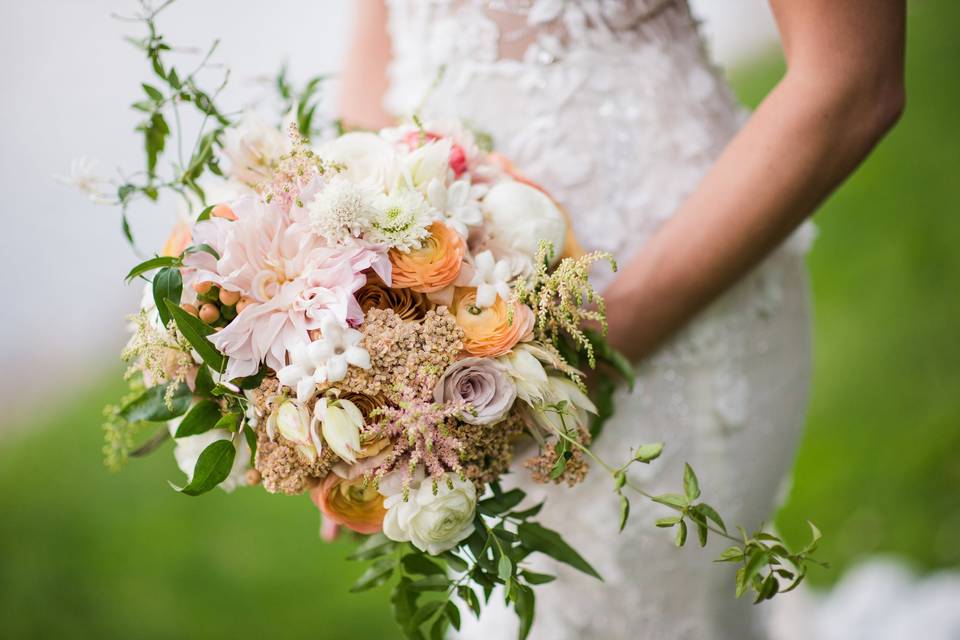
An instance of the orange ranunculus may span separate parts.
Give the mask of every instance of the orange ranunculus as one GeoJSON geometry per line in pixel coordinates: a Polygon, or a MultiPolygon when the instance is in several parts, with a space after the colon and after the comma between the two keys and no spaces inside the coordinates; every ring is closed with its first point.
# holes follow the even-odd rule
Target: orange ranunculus
{"type": "Polygon", "coordinates": [[[392,287],[400,289],[409,288],[416,292],[425,293],[437,292],[452,284],[458,276],[466,247],[463,239],[452,229],[440,221],[433,223],[429,228],[430,236],[425,239],[421,247],[405,253],[394,249],[390,250],[389,257],[392,264],[392,287]]]}
{"type": "Polygon", "coordinates": [[[522,303],[515,302],[511,319],[508,303],[498,296],[493,306],[483,309],[476,306],[476,288],[458,288],[455,293],[452,310],[458,325],[464,332],[463,346],[467,352],[477,357],[493,357],[505,354],[516,344],[532,331],[535,320],[532,310],[522,303]]]}
{"type": "Polygon", "coordinates": [[[191,230],[190,226],[186,221],[181,219],[175,225],[161,252],[161,256],[168,256],[173,257],[180,256],[185,249],[191,244],[191,230]]]}
{"type": "Polygon", "coordinates": [[[359,533],[372,534],[381,530],[386,511],[383,505],[384,498],[378,491],[373,482],[362,477],[350,481],[330,472],[322,483],[313,488],[310,493],[313,501],[326,518],[359,533]]]}

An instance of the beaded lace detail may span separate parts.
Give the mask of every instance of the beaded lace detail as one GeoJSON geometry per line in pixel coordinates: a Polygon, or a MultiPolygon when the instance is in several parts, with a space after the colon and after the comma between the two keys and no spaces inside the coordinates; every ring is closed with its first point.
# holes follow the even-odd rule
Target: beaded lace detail
{"type": "MultiPolygon", "coordinates": [[[[623,265],[692,192],[747,115],[707,56],[694,18],[683,0],[388,0],[394,53],[387,107],[396,114],[418,113],[425,121],[458,118],[493,137],[494,146],[570,210],[578,238],[586,248],[611,251],[623,265]]],[[[767,261],[683,329],[661,351],[639,367],[635,393],[620,392],[616,414],[596,446],[605,457],[618,461],[639,442],[666,441],[668,453],[636,479],[652,490],[677,490],[685,460],[695,466],[714,503],[730,518],[752,527],[767,517],[802,424],[809,371],[808,310],[802,256],[812,232],[804,228],[767,261]]],[[[732,598],[732,576],[709,561],[718,549],[674,551],[669,536],[651,526],[659,511],[636,504],[631,526],[617,536],[617,504],[602,473],[595,473],[573,492],[523,486],[537,496],[552,494],[542,515],[547,525],[557,527],[607,578],[602,585],[557,566],[561,579],[539,590],[538,615],[532,638],[750,639],[763,637],[753,608],[732,598]]],[[[495,606],[478,624],[465,614],[464,638],[507,638],[515,627],[511,615],[495,606]]],[[[598,269],[595,277],[601,288],[613,277],[598,269]]]]}

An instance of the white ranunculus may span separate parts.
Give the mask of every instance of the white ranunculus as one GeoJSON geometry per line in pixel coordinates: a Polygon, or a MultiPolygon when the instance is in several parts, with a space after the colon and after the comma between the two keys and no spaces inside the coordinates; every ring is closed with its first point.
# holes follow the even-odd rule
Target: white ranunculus
{"type": "Polygon", "coordinates": [[[492,187],[480,203],[487,220],[490,246],[522,254],[531,260],[535,256],[541,239],[552,242],[556,257],[563,251],[568,226],[563,214],[548,196],[537,189],[517,181],[503,181],[492,187]]]}
{"type": "MultiPolygon", "coordinates": [[[[174,457],[179,468],[187,477],[189,483],[192,479],[194,470],[198,459],[202,452],[211,444],[219,440],[230,440],[233,434],[223,429],[212,429],[200,434],[175,439],[174,457]]],[[[229,474],[219,486],[223,491],[232,492],[237,486],[247,486],[246,473],[250,467],[250,450],[245,438],[239,437],[236,441],[236,453],[233,465],[229,474]]],[[[171,436],[175,434],[182,418],[169,421],[168,426],[171,436]]]]}
{"type": "Polygon", "coordinates": [[[462,480],[454,474],[449,474],[438,482],[435,494],[432,481],[424,480],[417,489],[412,490],[405,502],[402,492],[387,497],[384,503],[387,512],[383,526],[383,533],[392,540],[401,542],[409,541],[418,549],[432,555],[437,555],[454,547],[473,533],[475,510],[477,499],[475,487],[471,482],[462,480]]]}
{"type": "Polygon", "coordinates": [[[326,144],[319,149],[319,155],[325,161],[343,164],[346,169],[339,174],[351,182],[372,184],[383,190],[393,183],[397,170],[397,155],[392,145],[377,134],[365,132],[350,132],[326,144]]]}

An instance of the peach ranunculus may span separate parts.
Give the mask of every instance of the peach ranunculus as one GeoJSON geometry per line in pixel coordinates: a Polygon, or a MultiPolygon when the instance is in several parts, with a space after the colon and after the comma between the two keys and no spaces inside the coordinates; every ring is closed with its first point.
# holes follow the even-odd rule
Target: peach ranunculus
{"type": "Polygon", "coordinates": [[[476,303],[476,288],[458,288],[454,296],[452,311],[459,327],[464,331],[463,349],[472,355],[480,357],[495,357],[507,353],[521,340],[530,336],[536,319],[531,309],[522,303],[514,302],[511,318],[509,303],[497,296],[495,303],[487,308],[479,308],[476,303]]]}
{"type": "Polygon", "coordinates": [[[183,252],[191,243],[191,228],[189,224],[186,220],[181,219],[177,221],[161,251],[161,256],[175,257],[180,256],[183,252]]]}
{"type": "Polygon", "coordinates": [[[459,274],[466,247],[464,240],[451,228],[438,220],[429,227],[430,236],[425,239],[421,247],[407,252],[401,252],[395,249],[390,250],[389,257],[392,264],[392,288],[408,288],[421,293],[433,293],[441,290],[454,282],[459,274]]]}
{"type": "Polygon", "coordinates": [[[381,530],[386,511],[383,505],[384,499],[371,479],[362,477],[351,480],[344,479],[335,473],[329,473],[322,483],[313,488],[310,493],[313,501],[327,519],[362,534],[372,534],[381,530]]]}

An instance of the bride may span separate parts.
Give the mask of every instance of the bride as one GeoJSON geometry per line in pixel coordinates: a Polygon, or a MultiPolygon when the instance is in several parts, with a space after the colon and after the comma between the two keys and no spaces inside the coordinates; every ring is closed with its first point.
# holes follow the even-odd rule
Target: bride
{"type": "MultiPolygon", "coordinates": [[[[570,210],[581,244],[614,253],[621,267],[617,274],[595,274],[606,290],[612,343],[637,362],[637,386],[619,391],[615,413],[595,449],[613,461],[641,442],[666,441],[666,454],[634,479],[653,492],[676,490],[686,460],[697,470],[709,499],[729,520],[753,528],[770,516],[803,425],[810,369],[809,306],[803,254],[812,232],[801,224],[895,122],[903,107],[904,2],[900,0],[772,0],[789,70],[753,115],[743,111],[707,57],[689,7],[678,0],[361,0],[342,90],[342,113],[349,125],[375,128],[392,122],[391,114],[417,113],[426,120],[456,117],[491,135],[496,147],[570,210]]],[[[558,580],[540,588],[533,638],[747,639],[764,637],[760,608],[734,598],[730,567],[710,563],[722,547],[675,549],[670,535],[650,526],[659,513],[655,505],[637,509],[624,533],[615,532],[618,506],[606,477],[596,474],[576,490],[551,492],[549,487],[524,487],[533,497],[549,496],[540,518],[563,534],[605,577],[604,583],[551,565],[558,580]]],[[[510,638],[517,632],[514,616],[495,595],[480,621],[464,616],[463,638],[510,638]]]]}

